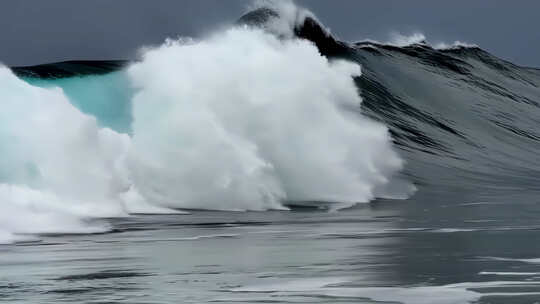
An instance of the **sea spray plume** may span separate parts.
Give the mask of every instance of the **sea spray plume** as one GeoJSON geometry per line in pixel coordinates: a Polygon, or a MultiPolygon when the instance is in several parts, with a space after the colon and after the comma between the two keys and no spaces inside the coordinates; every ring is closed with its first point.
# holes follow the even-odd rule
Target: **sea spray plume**
{"type": "Polygon", "coordinates": [[[342,57],[351,54],[351,48],[345,43],[335,38],[329,29],[322,24],[313,13],[306,9],[295,5],[292,1],[257,1],[251,7],[250,11],[239,18],[236,25],[261,28],[279,37],[288,39],[297,38],[305,39],[314,43],[321,54],[327,57],[342,57]]]}
{"type": "Polygon", "coordinates": [[[348,205],[373,199],[375,187],[389,183],[390,178],[402,168],[403,162],[393,150],[386,127],[345,109],[358,108],[361,102],[352,78],[361,74],[358,64],[341,61],[331,62],[321,54],[312,42],[301,39],[285,39],[259,28],[239,26],[217,34],[197,43],[183,44],[167,44],[145,53],[141,61],[132,65],[127,71],[137,91],[133,100],[133,140],[129,160],[130,175],[142,196],[150,202],[173,207],[236,210],[259,210],[281,208],[284,201],[315,201],[342,202],[348,205]]]}

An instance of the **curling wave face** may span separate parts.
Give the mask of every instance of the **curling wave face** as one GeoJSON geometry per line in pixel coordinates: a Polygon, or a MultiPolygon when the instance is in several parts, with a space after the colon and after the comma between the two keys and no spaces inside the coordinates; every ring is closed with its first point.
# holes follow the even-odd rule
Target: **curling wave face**
{"type": "MultiPolygon", "coordinates": [[[[159,47],[146,50],[141,60],[111,74],[93,75],[119,68],[123,64],[111,64],[73,77],[69,62],[55,68],[63,74],[47,73],[47,66],[31,69],[12,69],[26,81],[17,78],[8,68],[0,68],[3,110],[0,114],[0,147],[3,157],[0,161],[0,198],[3,210],[0,216],[0,242],[16,241],[23,234],[69,232],[100,232],[109,229],[105,222],[91,220],[99,217],[122,216],[135,212],[173,212],[178,208],[230,210],[253,210],[284,209],[285,205],[296,202],[333,202],[342,207],[371,200],[376,196],[406,197],[414,189],[411,185],[399,181],[397,175],[404,163],[392,148],[391,138],[386,127],[357,111],[362,101],[353,79],[361,74],[360,66],[354,62],[328,59],[311,41],[281,35],[253,26],[240,25],[197,42],[170,41],[159,47]],[[30,224],[25,219],[30,217],[37,219],[30,224]]],[[[287,22],[293,34],[303,18],[287,22]]],[[[88,61],[81,65],[92,66],[88,61]]]]}

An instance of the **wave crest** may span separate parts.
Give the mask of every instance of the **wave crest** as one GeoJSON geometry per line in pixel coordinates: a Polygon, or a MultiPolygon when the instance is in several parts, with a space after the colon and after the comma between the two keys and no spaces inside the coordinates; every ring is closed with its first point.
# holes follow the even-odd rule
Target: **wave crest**
{"type": "Polygon", "coordinates": [[[390,138],[385,127],[347,109],[359,109],[361,101],[352,78],[360,74],[360,66],[344,61],[330,62],[321,55],[313,44],[305,40],[281,40],[260,29],[234,28],[197,44],[169,44],[148,52],[140,63],[134,64],[129,70],[129,74],[138,91],[133,100],[134,120],[130,168],[140,193],[154,202],[185,208],[196,208],[256,210],[282,207],[282,201],[325,201],[349,203],[366,202],[373,198],[375,187],[388,183],[391,176],[402,167],[402,161],[392,149],[390,138]]]}

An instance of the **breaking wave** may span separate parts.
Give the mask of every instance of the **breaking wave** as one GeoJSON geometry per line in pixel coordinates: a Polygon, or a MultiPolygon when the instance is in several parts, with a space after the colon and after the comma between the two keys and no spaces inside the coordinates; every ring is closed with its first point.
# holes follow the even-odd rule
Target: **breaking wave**
{"type": "Polygon", "coordinates": [[[292,205],[340,208],[381,197],[406,198],[413,193],[429,202],[456,192],[490,202],[511,201],[521,193],[540,193],[540,131],[540,70],[516,65],[496,57],[477,46],[459,42],[451,44],[428,43],[423,35],[397,36],[387,44],[370,41],[351,43],[340,41],[310,13],[287,2],[261,2],[232,27],[200,40],[168,40],[164,45],[145,49],[139,61],[84,61],[56,63],[30,67],[0,68],[1,107],[0,116],[0,243],[24,240],[37,233],[91,233],[108,231],[109,225],[101,218],[139,213],[167,213],[187,209],[243,210],[285,209],[292,205]]]}
{"type": "Polygon", "coordinates": [[[244,22],[199,41],[168,41],[161,46],[146,49],[138,62],[127,64],[81,62],[12,69],[0,68],[0,85],[2,96],[0,119],[0,193],[0,243],[20,240],[24,234],[49,233],[90,233],[108,231],[108,224],[98,218],[124,216],[132,213],[164,213],[184,209],[247,210],[283,209],[294,203],[323,203],[343,207],[381,197],[406,197],[415,189],[398,175],[405,163],[394,150],[387,127],[360,112],[361,98],[354,80],[362,75],[360,65],[351,61],[327,57],[317,44],[303,38],[301,26],[308,20],[314,21],[312,14],[288,5],[272,8],[271,19],[279,21],[266,28],[244,22]]]}

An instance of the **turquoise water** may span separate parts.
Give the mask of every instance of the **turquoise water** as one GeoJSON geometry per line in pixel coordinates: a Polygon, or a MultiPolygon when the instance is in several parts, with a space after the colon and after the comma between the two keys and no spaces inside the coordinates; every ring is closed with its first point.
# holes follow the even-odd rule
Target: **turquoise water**
{"type": "Polygon", "coordinates": [[[45,88],[57,87],[61,88],[72,103],[83,112],[97,118],[99,124],[104,127],[108,127],[116,131],[124,133],[131,133],[130,127],[132,119],[131,110],[131,99],[134,91],[131,86],[128,79],[123,71],[109,73],[111,74],[54,79],[24,78],[22,79],[32,85],[45,88]]]}

